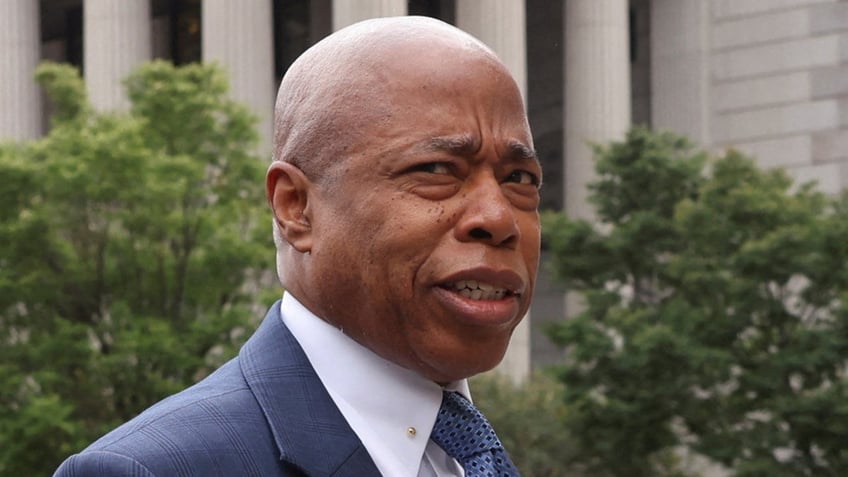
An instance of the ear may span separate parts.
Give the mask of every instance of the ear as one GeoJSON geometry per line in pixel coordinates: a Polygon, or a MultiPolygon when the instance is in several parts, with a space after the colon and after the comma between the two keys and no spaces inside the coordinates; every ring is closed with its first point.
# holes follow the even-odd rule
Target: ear
{"type": "Polygon", "coordinates": [[[310,252],[312,247],[311,222],[309,203],[309,194],[312,183],[299,168],[290,163],[281,161],[274,161],[270,166],[266,175],[266,192],[268,201],[280,230],[282,237],[298,251],[302,253],[310,252]]]}

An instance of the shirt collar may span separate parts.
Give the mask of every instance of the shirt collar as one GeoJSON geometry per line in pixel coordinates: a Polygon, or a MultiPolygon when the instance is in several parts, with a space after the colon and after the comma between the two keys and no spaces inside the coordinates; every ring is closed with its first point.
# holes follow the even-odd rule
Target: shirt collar
{"type": "Polygon", "coordinates": [[[457,391],[470,398],[467,381],[463,380],[453,383],[445,388],[411,371],[382,358],[315,315],[290,294],[285,292],[281,306],[282,319],[300,344],[327,391],[384,475],[397,475],[385,471],[402,468],[404,475],[417,475],[420,464],[441,403],[443,389],[457,391]]]}

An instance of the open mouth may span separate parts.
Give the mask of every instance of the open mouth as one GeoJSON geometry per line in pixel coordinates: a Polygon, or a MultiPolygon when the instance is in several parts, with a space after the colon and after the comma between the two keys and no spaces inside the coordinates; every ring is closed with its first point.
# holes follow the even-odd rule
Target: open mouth
{"type": "Polygon", "coordinates": [[[519,294],[505,288],[500,288],[485,282],[474,280],[461,280],[454,283],[445,284],[443,288],[457,293],[462,296],[469,299],[487,301],[501,300],[507,297],[514,296],[518,296],[519,294]]]}

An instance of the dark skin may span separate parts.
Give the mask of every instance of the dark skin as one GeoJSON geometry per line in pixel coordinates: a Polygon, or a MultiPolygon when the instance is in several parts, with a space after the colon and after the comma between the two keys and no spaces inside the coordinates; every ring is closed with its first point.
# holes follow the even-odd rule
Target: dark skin
{"type": "MultiPolygon", "coordinates": [[[[502,359],[513,330],[529,308],[539,260],[540,230],[538,210],[541,169],[535,154],[520,92],[504,66],[491,53],[460,32],[431,20],[385,19],[375,31],[355,32],[330,45],[335,53],[352,43],[350,55],[333,55],[329,68],[346,72],[342,82],[337,74],[318,85],[308,70],[302,74],[315,93],[307,100],[297,96],[278,100],[278,139],[275,159],[268,171],[265,188],[283,239],[278,254],[284,287],[310,310],[379,355],[436,382],[447,383],[491,369],[502,359]],[[323,163],[319,173],[293,156],[311,157],[310,152],[323,163]],[[333,115],[322,122],[301,120],[317,112],[333,115]],[[331,159],[327,161],[327,137],[339,141],[331,159]],[[305,138],[303,144],[290,146],[291,138],[305,138]],[[307,132],[296,129],[304,121],[310,125],[307,132]],[[335,107],[325,107],[329,97],[335,107]]],[[[280,87],[297,90],[297,75],[280,87]]],[[[296,66],[290,75],[301,74],[296,66]]]]}

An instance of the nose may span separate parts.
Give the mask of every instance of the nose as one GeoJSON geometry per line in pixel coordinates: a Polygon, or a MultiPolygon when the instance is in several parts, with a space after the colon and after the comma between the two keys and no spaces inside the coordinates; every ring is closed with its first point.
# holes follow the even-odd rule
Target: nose
{"type": "Polygon", "coordinates": [[[500,185],[494,178],[490,177],[470,186],[466,196],[467,201],[455,229],[457,240],[464,242],[480,242],[499,247],[515,247],[519,238],[519,228],[513,206],[503,192],[500,185]]]}

